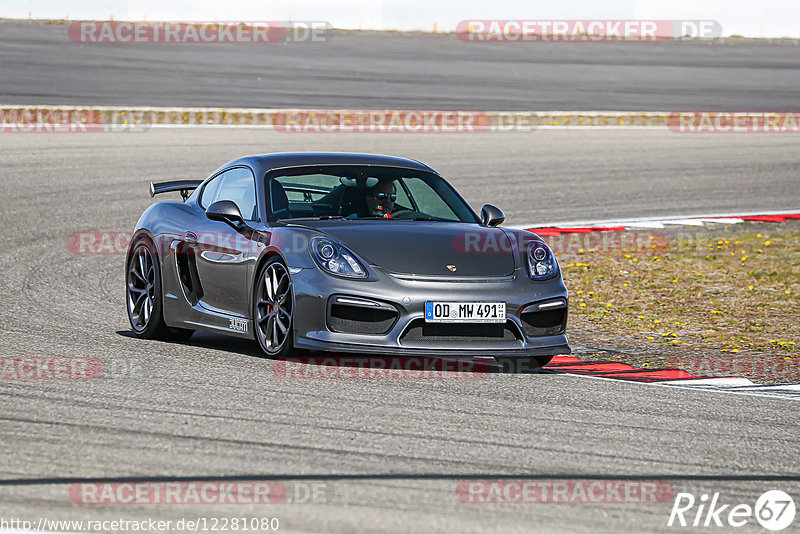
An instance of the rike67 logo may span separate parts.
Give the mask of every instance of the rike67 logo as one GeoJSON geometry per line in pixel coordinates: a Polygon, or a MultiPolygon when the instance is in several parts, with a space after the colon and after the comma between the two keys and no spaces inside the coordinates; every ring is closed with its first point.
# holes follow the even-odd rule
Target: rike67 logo
{"type": "Polygon", "coordinates": [[[729,503],[723,503],[720,499],[720,493],[716,492],[709,498],[709,494],[702,494],[698,500],[691,493],[677,493],[667,524],[668,526],[693,527],[724,527],[728,530],[732,527],[741,527],[747,525],[754,518],[761,527],[770,531],[781,531],[792,525],[796,512],[795,504],[791,496],[781,490],[770,490],[762,494],[756,501],[754,506],[744,503],[735,504],[729,503]]]}

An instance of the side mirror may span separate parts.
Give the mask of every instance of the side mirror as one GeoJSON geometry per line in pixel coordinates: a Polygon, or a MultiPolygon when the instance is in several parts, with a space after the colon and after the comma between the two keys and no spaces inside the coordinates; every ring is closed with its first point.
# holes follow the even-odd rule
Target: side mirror
{"type": "Polygon", "coordinates": [[[237,229],[242,229],[245,225],[244,220],[237,205],[233,201],[227,200],[222,200],[212,203],[206,210],[206,215],[209,219],[217,221],[225,222],[237,229]]]}
{"type": "Polygon", "coordinates": [[[491,227],[495,227],[501,224],[505,219],[504,213],[500,209],[493,205],[489,204],[485,204],[481,209],[481,218],[483,225],[491,227]]]}

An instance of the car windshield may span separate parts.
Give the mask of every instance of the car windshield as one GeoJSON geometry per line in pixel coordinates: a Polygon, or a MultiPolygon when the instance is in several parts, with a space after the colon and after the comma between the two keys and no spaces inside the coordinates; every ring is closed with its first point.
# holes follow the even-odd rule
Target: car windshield
{"type": "Polygon", "coordinates": [[[370,219],[466,222],[473,223],[478,222],[477,216],[466,203],[445,180],[433,173],[393,167],[355,166],[323,166],[319,167],[282,170],[278,173],[267,177],[267,190],[269,194],[272,215],[274,220],[313,218],[340,218],[354,220],[370,219]]]}

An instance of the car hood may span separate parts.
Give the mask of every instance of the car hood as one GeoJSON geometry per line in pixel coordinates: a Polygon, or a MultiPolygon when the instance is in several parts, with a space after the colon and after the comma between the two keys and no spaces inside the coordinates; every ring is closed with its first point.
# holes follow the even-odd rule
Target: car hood
{"type": "Polygon", "coordinates": [[[515,268],[514,252],[509,237],[502,229],[482,227],[477,224],[415,221],[304,221],[302,226],[310,227],[339,241],[372,265],[394,273],[462,277],[506,276],[512,274],[515,268]]]}

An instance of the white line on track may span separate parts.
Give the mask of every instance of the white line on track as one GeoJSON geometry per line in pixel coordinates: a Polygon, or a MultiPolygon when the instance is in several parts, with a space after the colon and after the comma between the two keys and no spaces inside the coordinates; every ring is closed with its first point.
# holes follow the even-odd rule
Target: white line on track
{"type": "Polygon", "coordinates": [[[580,378],[603,380],[648,386],[655,386],[706,392],[732,394],[791,400],[800,400],[800,384],[778,385],[750,385],[732,386],[690,385],[694,380],[645,382],[588,375],[571,374],[553,369],[553,373],[563,374],[580,378]]]}

